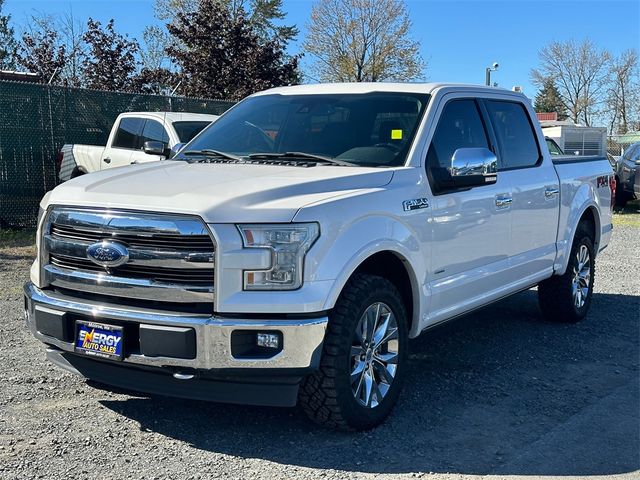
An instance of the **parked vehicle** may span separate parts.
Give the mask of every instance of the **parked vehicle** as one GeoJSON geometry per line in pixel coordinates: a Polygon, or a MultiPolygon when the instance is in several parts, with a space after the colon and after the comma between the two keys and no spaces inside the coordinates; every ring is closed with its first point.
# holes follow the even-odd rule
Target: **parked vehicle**
{"type": "Polygon", "coordinates": [[[431,84],[310,84],[269,90],[246,98],[199,134],[174,159],[79,177],[56,188],[43,199],[38,232],[38,253],[25,294],[27,324],[35,337],[46,344],[48,360],[67,370],[108,385],[173,396],[249,404],[291,406],[299,402],[313,420],[335,428],[368,429],[382,422],[398,398],[407,368],[408,340],[424,330],[535,285],[544,317],[556,322],[577,322],[586,316],[592,297],[595,260],[608,243],[612,232],[613,174],[606,157],[551,157],[529,100],[521,94],[490,87],[431,84]]]}
{"type": "Polygon", "coordinates": [[[564,153],[560,147],[558,145],[553,139],[549,137],[545,137],[545,141],[548,149],[551,155],[554,156],[560,156],[564,155],[564,153]]]}
{"type": "Polygon", "coordinates": [[[638,197],[634,187],[636,178],[640,176],[640,141],[630,145],[619,159],[616,165],[615,170],[617,185],[616,206],[625,207],[628,201],[638,197]]]}
{"type": "Polygon", "coordinates": [[[204,128],[219,117],[215,115],[178,112],[127,112],[119,115],[115,121],[105,147],[99,146],[75,144],[64,145],[58,157],[58,178],[63,182],[81,175],[105,169],[132,164],[161,160],[168,157],[172,148],[186,143],[192,139],[204,128]]]}

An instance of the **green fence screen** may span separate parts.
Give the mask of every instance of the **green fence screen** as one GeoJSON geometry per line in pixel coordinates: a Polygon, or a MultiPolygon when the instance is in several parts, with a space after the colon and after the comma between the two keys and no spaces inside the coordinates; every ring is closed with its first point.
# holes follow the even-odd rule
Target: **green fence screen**
{"type": "Polygon", "coordinates": [[[112,126],[119,113],[130,111],[166,111],[221,114],[234,103],[228,101],[99,91],[16,82],[0,81],[0,228],[35,227],[39,201],[45,193],[55,187],[57,181],[55,167],[56,156],[64,144],[80,144],[105,145],[112,126]]]}

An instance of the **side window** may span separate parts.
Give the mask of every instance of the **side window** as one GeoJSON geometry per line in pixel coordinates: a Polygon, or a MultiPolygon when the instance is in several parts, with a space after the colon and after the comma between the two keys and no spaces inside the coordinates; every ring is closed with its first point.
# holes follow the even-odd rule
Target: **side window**
{"type": "Polygon", "coordinates": [[[636,153],[638,153],[636,151],[638,148],[639,144],[631,144],[626,150],[623,156],[624,161],[625,160],[630,160],[632,156],[636,153]]]}
{"type": "Polygon", "coordinates": [[[440,116],[427,156],[427,173],[435,193],[452,188],[452,181],[449,170],[454,152],[460,148],[489,148],[487,136],[481,116],[476,103],[473,99],[451,100],[446,104],[440,116]]]}
{"type": "Polygon", "coordinates": [[[142,147],[146,141],[156,141],[164,143],[166,146],[169,142],[169,138],[167,133],[165,129],[161,123],[157,121],[146,119],[142,134],[142,139],[140,147],[142,147]]]}
{"type": "Polygon", "coordinates": [[[541,156],[532,126],[524,106],[520,103],[494,100],[489,100],[485,102],[501,151],[503,163],[506,169],[515,168],[532,167],[538,164],[541,156]]]}
{"type": "Polygon", "coordinates": [[[136,118],[123,118],[120,122],[119,126],[113,141],[112,146],[118,148],[134,149],[138,148],[139,142],[139,137],[144,123],[144,119],[136,118]]]}

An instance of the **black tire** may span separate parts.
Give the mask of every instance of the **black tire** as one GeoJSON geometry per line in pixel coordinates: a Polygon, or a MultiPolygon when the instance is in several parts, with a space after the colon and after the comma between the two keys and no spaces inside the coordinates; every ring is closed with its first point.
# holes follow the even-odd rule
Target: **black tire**
{"type": "Polygon", "coordinates": [[[408,320],[406,310],[400,294],[395,286],[385,278],[366,274],[356,274],[347,283],[330,315],[319,370],[305,379],[300,387],[299,400],[302,407],[311,420],[324,426],[345,430],[367,430],[379,425],[389,415],[399,396],[406,367],[408,343],[408,320]],[[397,362],[393,379],[381,400],[376,406],[365,406],[356,399],[350,379],[353,367],[352,346],[357,340],[356,328],[367,309],[381,303],[388,307],[395,317],[397,328],[397,362]]]}
{"type": "Polygon", "coordinates": [[[624,191],[623,187],[618,178],[616,178],[616,183],[615,202],[615,206],[620,208],[624,208],[627,204],[629,200],[629,195],[624,191]]]}
{"type": "Polygon", "coordinates": [[[583,319],[587,314],[591,301],[595,275],[595,258],[592,234],[584,223],[579,225],[574,239],[566,272],[561,276],[556,275],[538,284],[538,299],[544,318],[550,321],[564,323],[575,323],[583,319]],[[574,294],[573,282],[579,265],[578,254],[583,247],[587,249],[589,257],[589,278],[587,292],[584,296],[584,302],[582,306],[577,306],[574,294]]]}
{"type": "Polygon", "coordinates": [[[86,174],[87,173],[78,168],[75,168],[72,173],[70,177],[70,179],[76,178],[78,177],[86,174]]]}

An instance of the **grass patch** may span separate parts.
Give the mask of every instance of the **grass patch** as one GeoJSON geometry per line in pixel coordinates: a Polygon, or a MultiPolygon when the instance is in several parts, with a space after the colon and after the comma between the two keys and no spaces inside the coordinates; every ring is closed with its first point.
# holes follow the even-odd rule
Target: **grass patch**
{"type": "Polygon", "coordinates": [[[5,229],[0,229],[0,249],[23,247],[30,247],[35,245],[35,235],[36,231],[32,229],[17,230],[5,229]]]}
{"type": "Polygon", "coordinates": [[[617,208],[614,210],[613,221],[613,225],[620,225],[636,227],[640,227],[640,201],[629,201],[624,209],[617,208]]]}

